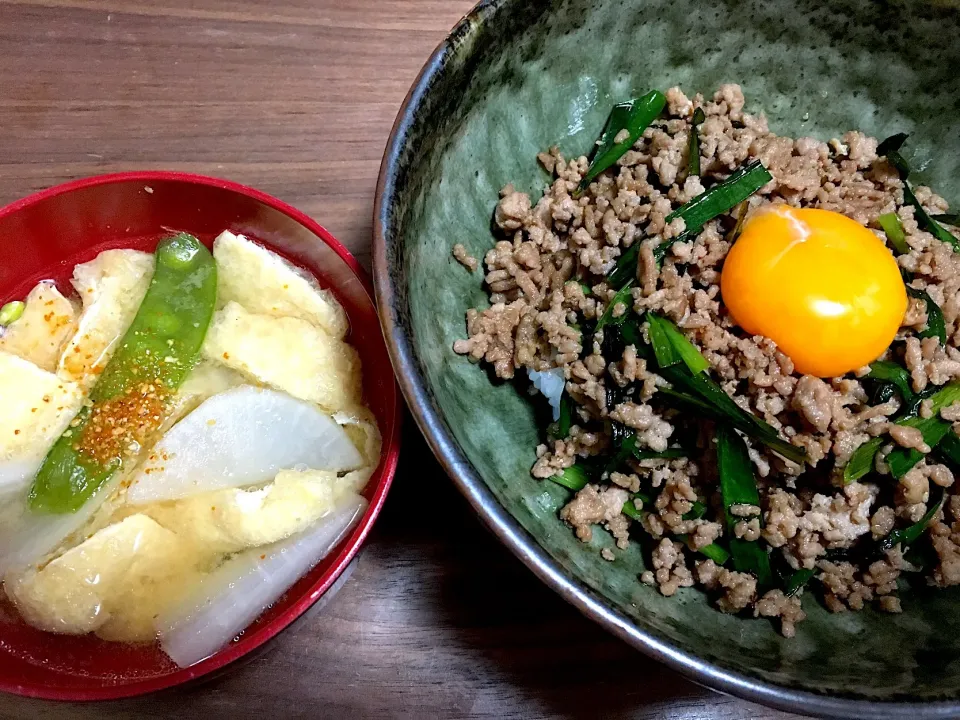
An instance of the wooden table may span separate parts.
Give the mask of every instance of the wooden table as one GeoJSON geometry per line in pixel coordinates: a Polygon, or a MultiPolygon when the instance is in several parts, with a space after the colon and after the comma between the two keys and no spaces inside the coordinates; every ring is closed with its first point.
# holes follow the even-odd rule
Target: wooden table
{"type": "MultiPolygon", "coordinates": [[[[0,205],[63,180],[130,169],[175,169],[225,177],[273,193],[317,218],[369,266],[374,187],[385,142],[402,99],[429,53],[473,3],[463,0],[0,0],[0,205]]],[[[0,718],[294,717],[492,717],[785,718],[789,716],[705,691],[604,633],[544,587],[485,531],[434,460],[411,423],[393,493],[366,549],[337,596],[275,642],[265,656],[204,686],[139,700],[95,706],[67,706],[0,697],[0,718]]]]}

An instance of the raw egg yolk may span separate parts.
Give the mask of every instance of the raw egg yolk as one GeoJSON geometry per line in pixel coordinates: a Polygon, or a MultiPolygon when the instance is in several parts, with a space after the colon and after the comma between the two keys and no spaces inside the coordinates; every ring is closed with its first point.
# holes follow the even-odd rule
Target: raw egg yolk
{"type": "Polygon", "coordinates": [[[907,305],[906,290],[895,259],[879,238],[857,222],[839,213],[817,209],[798,209],[781,205],[762,210],[749,219],[725,260],[721,277],[722,298],[736,323],[749,333],[769,337],[793,361],[796,371],[820,377],[836,377],[871,363],[888,348],[901,324],[907,305]]]}

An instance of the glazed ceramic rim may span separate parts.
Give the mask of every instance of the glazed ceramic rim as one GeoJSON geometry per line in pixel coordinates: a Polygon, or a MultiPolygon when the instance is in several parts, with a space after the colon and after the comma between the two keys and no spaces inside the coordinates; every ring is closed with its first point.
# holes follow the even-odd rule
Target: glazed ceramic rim
{"type": "Polygon", "coordinates": [[[541,580],[588,617],[639,650],[709,688],[786,711],[830,717],[909,718],[949,718],[960,712],[960,701],[905,702],[877,701],[822,695],[778,685],[725,668],[674,646],[670,641],[637,627],[627,616],[607,605],[595,591],[571,577],[501,504],[465,456],[437,407],[433,404],[410,337],[398,322],[394,309],[399,297],[387,260],[387,238],[394,239],[396,230],[391,220],[391,207],[397,190],[396,183],[409,132],[423,102],[457,48],[482,22],[495,21],[496,11],[513,0],[484,0],[462,19],[430,57],[407,96],[394,124],[381,167],[374,210],[374,279],[381,322],[398,381],[412,414],[438,460],[492,532],[541,580]]]}
{"type": "MultiPolygon", "coordinates": [[[[348,567],[359,551],[380,513],[394,478],[399,457],[402,414],[402,401],[398,393],[391,411],[393,431],[390,437],[384,437],[384,450],[379,468],[371,479],[376,489],[360,522],[351,532],[327,572],[308,588],[288,610],[268,624],[200,663],[165,675],[116,686],[93,688],[48,688],[37,685],[24,685],[0,679],[0,692],[40,699],[63,701],[92,701],[125,699],[183,685],[222,670],[266,644],[290,626],[323,597],[348,567]]],[[[26,207],[56,196],[95,186],[134,182],[143,183],[168,181],[213,187],[246,196],[285,215],[319,237],[349,267],[375,305],[369,277],[355,258],[331,233],[309,216],[277,198],[250,187],[230,181],[212,177],[175,171],[133,171],[100,175],[69,182],[39,191],[0,209],[0,218],[13,214],[26,207]]]]}

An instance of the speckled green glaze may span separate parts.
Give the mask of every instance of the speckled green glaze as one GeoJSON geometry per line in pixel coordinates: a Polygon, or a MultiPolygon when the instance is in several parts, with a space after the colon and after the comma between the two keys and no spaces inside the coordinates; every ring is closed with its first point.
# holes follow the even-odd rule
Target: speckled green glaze
{"type": "Polygon", "coordinates": [[[544,419],[534,401],[451,352],[452,343],[465,335],[464,311],[487,303],[479,272],[471,274],[452,260],[450,246],[460,241],[479,259],[491,246],[490,220],[500,186],[511,183],[538,196],[548,179],[535,162],[536,153],[555,143],[568,155],[586,152],[614,102],[678,84],[689,93],[710,93],[723,82],[743,85],[751,112],[765,112],[775,132],[828,139],[854,128],[882,137],[900,130],[911,133],[909,149],[915,167],[943,195],[960,203],[957,154],[960,143],[960,7],[957,2],[713,2],[572,0],[551,3],[493,2],[461,25],[438,71],[414,101],[418,109],[395,158],[395,191],[382,209],[384,270],[391,282],[390,314],[397,327],[412,340],[414,360],[434,411],[499,502],[567,572],[654,637],[717,667],[772,685],[865,700],[945,700],[960,697],[960,592],[904,591],[902,616],[871,612],[830,615],[810,596],[803,600],[808,617],[792,641],[781,638],[769,622],[719,614],[699,591],[687,589],[668,599],[637,582],[644,560],[634,547],[610,563],[601,560],[597,550],[612,543],[601,531],[589,545],[580,544],[556,516],[567,491],[529,476],[544,419]]]}

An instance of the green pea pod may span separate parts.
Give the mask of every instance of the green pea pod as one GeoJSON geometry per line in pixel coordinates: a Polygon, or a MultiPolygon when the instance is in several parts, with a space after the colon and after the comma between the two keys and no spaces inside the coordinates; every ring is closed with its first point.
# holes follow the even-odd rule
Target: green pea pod
{"type": "Polygon", "coordinates": [[[180,386],[196,364],[216,305],[217,273],[212,254],[196,239],[186,233],[161,241],[156,252],[156,271],[137,314],[91,393],[90,406],[84,408],[50,450],[41,467],[30,491],[29,504],[32,510],[54,514],[74,513],[139,450],[138,442],[157,430],[168,416],[167,400],[180,386]]]}

